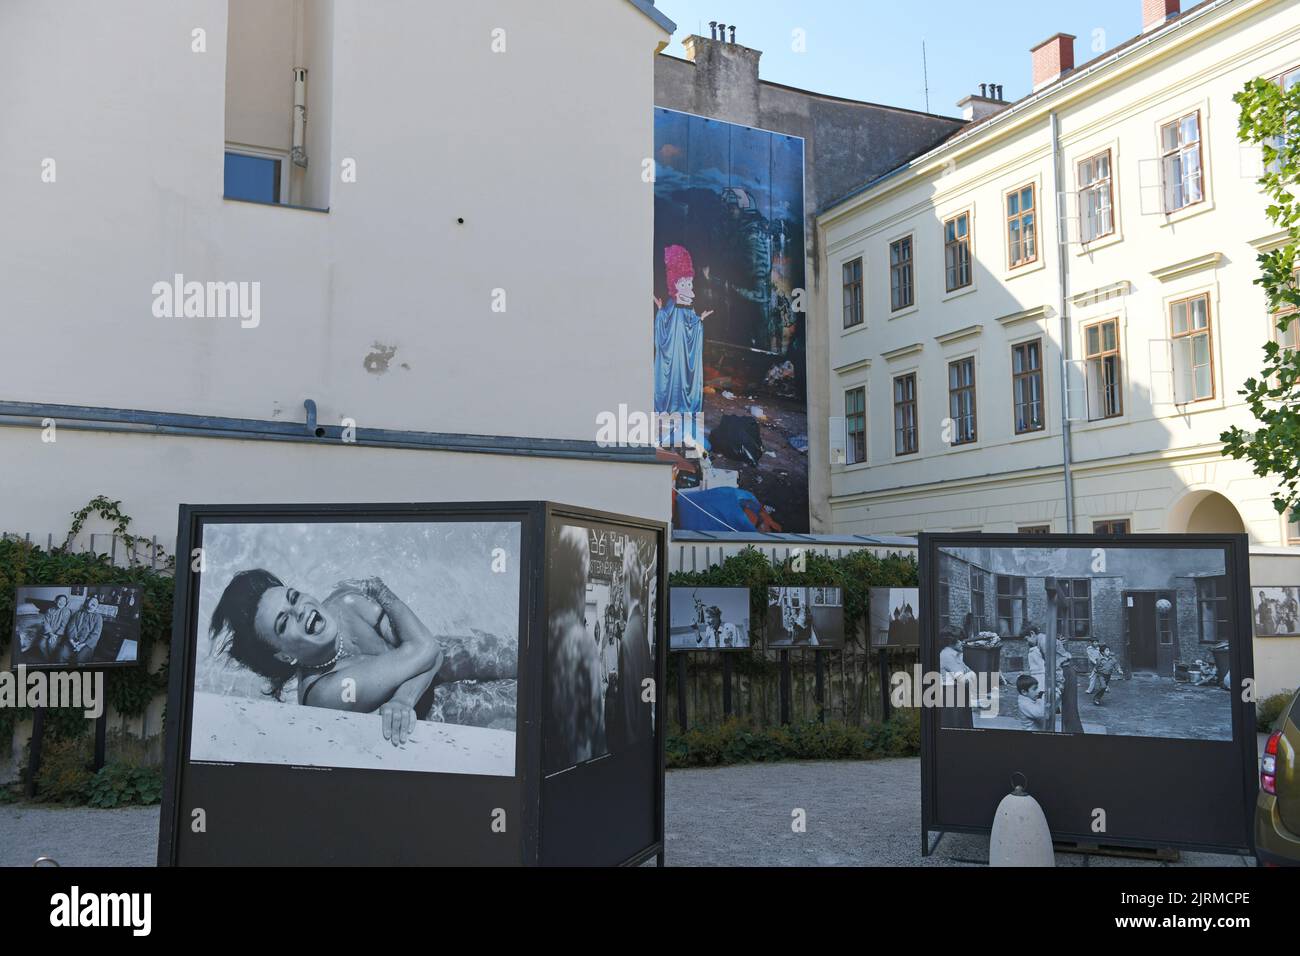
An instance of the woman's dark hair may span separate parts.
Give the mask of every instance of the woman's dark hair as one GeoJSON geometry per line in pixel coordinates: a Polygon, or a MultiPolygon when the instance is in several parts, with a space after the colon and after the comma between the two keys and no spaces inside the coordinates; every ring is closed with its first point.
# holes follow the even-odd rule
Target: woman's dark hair
{"type": "Polygon", "coordinates": [[[284,585],[276,576],[262,569],[237,572],[225,589],[213,613],[210,625],[210,639],[217,643],[223,634],[227,635],[217,649],[268,680],[270,685],[267,695],[279,700],[284,686],[295,674],[295,667],[277,658],[275,649],[256,634],[254,622],[260,600],[267,590],[284,585]]]}
{"type": "Polygon", "coordinates": [[[1016,685],[1018,693],[1023,695],[1028,693],[1031,688],[1037,685],[1037,680],[1029,674],[1022,674],[1017,678],[1016,685]]]}

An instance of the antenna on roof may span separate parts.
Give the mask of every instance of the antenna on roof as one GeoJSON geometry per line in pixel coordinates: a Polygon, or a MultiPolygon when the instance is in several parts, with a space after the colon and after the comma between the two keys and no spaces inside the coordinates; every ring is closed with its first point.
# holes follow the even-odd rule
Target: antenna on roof
{"type": "Polygon", "coordinates": [[[926,44],[923,39],[922,46],[924,87],[925,101],[925,109],[927,113],[931,112],[930,105],[930,99],[928,81],[928,64],[926,50],[926,44]]]}

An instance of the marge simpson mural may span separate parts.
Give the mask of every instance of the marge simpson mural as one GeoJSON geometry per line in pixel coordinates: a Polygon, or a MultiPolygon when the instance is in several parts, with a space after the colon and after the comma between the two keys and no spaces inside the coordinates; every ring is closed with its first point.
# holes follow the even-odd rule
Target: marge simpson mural
{"type": "Polygon", "coordinates": [[[678,528],[721,531],[808,531],[807,407],[805,370],[803,140],[667,110],[656,109],[655,293],[654,310],[655,410],[660,419],[682,424],[658,438],[681,453],[675,473],[674,524],[678,528]]]}

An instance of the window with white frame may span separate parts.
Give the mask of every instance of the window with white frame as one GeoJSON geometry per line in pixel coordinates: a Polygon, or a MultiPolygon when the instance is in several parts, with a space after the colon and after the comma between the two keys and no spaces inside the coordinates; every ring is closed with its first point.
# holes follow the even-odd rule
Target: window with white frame
{"type": "Polygon", "coordinates": [[[911,307],[914,303],[913,244],[912,236],[908,236],[890,243],[890,266],[891,310],[896,311],[911,307]]]}
{"type": "Polygon", "coordinates": [[[1016,435],[1044,430],[1045,424],[1043,389],[1042,340],[1035,340],[1015,345],[1012,350],[1013,394],[1014,423],[1016,435]]]}
{"type": "Polygon", "coordinates": [[[1170,306],[1175,402],[1181,404],[1214,398],[1213,365],[1209,295],[1202,294],[1173,302],[1170,306]]]}
{"type": "Polygon", "coordinates": [[[1123,414],[1121,361],[1118,331],[1119,319],[1111,318],[1085,327],[1084,334],[1088,412],[1089,421],[1118,417],[1123,414]]]}
{"type": "Polygon", "coordinates": [[[1197,110],[1161,127],[1160,133],[1161,149],[1161,167],[1165,213],[1172,213],[1200,202],[1204,199],[1203,161],[1200,114],[1197,110]]]}
{"type": "Polygon", "coordinates": [[[950,414],[953,430],[952,444],[957,445],[971,443],[977,441],[975,376],[974,357],[969,357],[949,363],[950,414]]]}
{"type": "MultiPolygon", "coordinates": [[[[1293,88],[1300,84],[1300,68],[1295,68],[1280,75],[1273,80],[1284,92],[1288,92],[1293,88]]],[[[1274,138],[1272,142],[1273,147],[1280,151],[1285,145],[1287,137],[1283,134],[1274,138]]],[[[1270,172],[1280,172],[1280,160],[1275,160],[1269,167],[1270,172]]]]}
{"type": "Polygon", "coordinates": [[[1014,268],[1037,261],[1036,212],[1036,190],[1034,185],[1030,184],[1007,195],[1006,202],[1008,254],[1008,268],[1014,268]]]}
{"type": "Polygon", "coordinates": [[[863,258],[859,257],[843,264],[842,271],[843,301],[843,328],[848,329],[864,323],[863,262],[863,258]]]}
{"type": "Polygon", "coordinates": [[[946,291],[951,292],[972,285],[971,226],[971,216],[967,211],[947,220],[944,224],[946,291]]]}
{"type": "Polygon", "coordinates": [[[864,386],[845,391],[845,426],[847,450],[847,464],[858,464],[866,461],[866,390],[864,386]]]}
{"type": "Polygon", "coordinates": [[[915,372],[895,377],[893,383],[894,422],[895,430],[895,452],[897,456],[915,454],[918,450],[917,409],[917,378],[915,372]]]}
{"type": "Polygon", "coordinates": [[[1111,152],[1108,150],[1082,161],[1078,165],[1080,236],[1082,243],[1090,243],[1115,232],[1114,199],[1111,162],[1111,152]]]}

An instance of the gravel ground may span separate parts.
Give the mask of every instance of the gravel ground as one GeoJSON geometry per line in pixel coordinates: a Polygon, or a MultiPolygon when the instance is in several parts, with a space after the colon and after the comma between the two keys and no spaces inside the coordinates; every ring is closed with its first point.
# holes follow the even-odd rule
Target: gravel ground
{"type": "MultiPolygon", "coordinates": [[[[899,759],[867,762],[807,762],[674,771],[667,774],[666,860],[672,866],[820,866],[903,865],[976,866],[987,862],[988,837],[954,834],[944,835],[932,857],[920,857],[919,759],[899,759]],[[795,809],[805,810],[806,832],[797,833],[791,828],[795,809]]],[[[155,862],[158,821],[158,808],[109,810],[0,806],[0,866],[27,866],[39,855],[49,855],[65,866],[149,866],[155,862]]],[[[1173,865],[1123,858],[1057,853],[1057,866],[1253,866],[1253,859],[1187,852],[1173,865]]]]}

